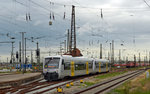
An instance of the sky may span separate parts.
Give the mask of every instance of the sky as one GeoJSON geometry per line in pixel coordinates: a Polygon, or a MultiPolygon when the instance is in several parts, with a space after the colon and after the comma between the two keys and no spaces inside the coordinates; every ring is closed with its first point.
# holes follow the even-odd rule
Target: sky
{"type": "MultiPolygon", "coordinates": [[[[115,58],[118,59],[119,49],[120,49],[122,53],[122,58],[128,56],[132,60],[134,54],[138,55],[139,51],[141,54],[143,59],[146,54],[148,54],[150,45],[149,41],[150,41],[149,35],[150,35],[149,27],[150,25],[150,17],[149,19],[150,11],[150,7],[147,5],[148,4],[150,4],[150,0],[146,0],[147,4],[146,3],[142,0],[0,0],[0,42],[6,41],[15,41],[14,48],[14,55],[19,48],[19,41],[21,41],[21,36],[20,32],[26,32],[24,36],[28,39],[27,42],[27,50],[35,50],[36,48],[36,42],[39,42],[39,45],[42,57],[49,55],[48,51],[51,52],[50,55],[56,55],[60,48],[60,44],[66,40],[67,29],[70,29],[71,23],[71,15],[72,5],[75,5],[76,21],[77,44],[77,48],[79,48],[85,57],[90,57],[99,58],[99,44],[102,43],[103,45],[103,56],[107,57],[111,41],[114,40],[115,44],[115,58]],[[30,14],[31,21],[26,21],[26,14],[30,14]],[[55,20],[50,19],[50,13],[54,14],[55,20]],[[31,41],[31,37],[35,37],[34,42],[31,41]],[[103,20],[101,17],[101,10],[102,8],[103,20]],[[49,21],[52,21],[52,25],[49,25],[49,21]],[[64,11],[66,16],[63,20],[64,15],[64,11]],[[16,37],[12,40],[11,37],[16,37]],[[39,37],[41,39],[35,39],[39,37]]],[[[0,43],[0,60],[5,61],[9,58],[10,60],[11,47],[11,43],[0,43]]],[[[30,56],[31,51],[27,51],[27,56],[31,57],[30,56]]],[[[63,49],[65,44],[61,44],[63,49]]],[[[35,56],[35,51],[34,52],[34,58],[35,56]]]]}

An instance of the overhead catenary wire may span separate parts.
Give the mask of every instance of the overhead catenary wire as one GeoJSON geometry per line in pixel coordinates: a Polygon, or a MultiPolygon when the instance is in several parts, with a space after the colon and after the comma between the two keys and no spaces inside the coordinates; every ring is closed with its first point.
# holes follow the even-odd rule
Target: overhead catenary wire
{"type": "MultiPolygon", "coordinates": [[[[53,11],[48,9],[49,8],[44,7],[37,3],[31,0],[30,1],[30,2],[40,7],[49,12],[50,10],[53,14],[54,12],[57,16],[62,17],[62,16],[57,13],[53,11]]],[[[71,20],[69,18],[65,18],[69,21],[71,20]]]]}
{"type": "MultiPolygon", "coordinates": [[[[27,7],[27,5],[23,3],[16,0],[15,0],[16,2],[24,6],[25,7],[27,7]]],[[[15,26],[15,23],[11,23],[14,24],[15,26]]],[[[36,31],[39,29],[35,30],[36,31]]],[[[29,0],[29,1],[30,1],[31,0],[29,0]]]]}
{"type": "Polygon", "coordinates": [[[6,22],[15,26],[18,26],[20,29],[25,30],[23,29],[24,27],[14,22],[8,21],[10,20],[2,19],[0,20],[6,22]]]}
{"type": "Polygon", "coordinates": [[[146,5],[150,8],[150,6],[147,2],[146,0],[143,0],[146,5]]]}
{"type": "MultiPolygon", "coordinates": [[[[24,5],[25,8],[27,5],[25,5],[24,3],[18,3],[24,5]]],[[[32,2],[35,5],[37,6],[38,5],[32,2]]],[[[48,11],[48,9],[45,10],[45,8],[44,9],[45,11],[48,11]]],[[[55,19],[54,15],[53,15],[53,19],[55,19]]],[[[37,8],[34,8],[34,9],[37,9],[37,8]]],[[[30,1],[30,0],[29,0],[30,1]]],[[[18,1],[17,2],[18,2],[18,1]]],[[[38,4],[39,5],[39,4],[38,4]]],[[[39,7],[39,6],[38,7],[39,7]]],[[[44,13],[45,13],[45,12],[44,13]]],[[[44,14],[43,14],[44,15],[44,14]]],[[[59,16],[60,16],[60,15],[59,16]]]]}
{"type": "MultiPolygon", "coordinates": [[[[48,12],[51,11],[49,9],[45,7],[44,7],[36,2],[35,2],[31,0],[29,1],[32,1],[33,5],[34,3],[35,5],[40,7],[48,12]]],[[[56,14],[57,16],[62,17],[62,16],[57,13],[53,11],[50,12],[52,12],[56,14]]],[[[70,21],[68,22],[72,21],[68,18],[64,18],[68,20],[66,21],[70,21]]],[[[55,16],[53,14],[53,19],[55,19],[55,16]]]]}
{"type": "MultiPolygon", "coordinates": [[[[48,11],[50,10],[46,8],[41,6],[42,5],[40,5],[36,3],[36,5],[40,6],[40,7],[45,8],[43,9],[48,11]]],[[[17,1],[19,3],[25,6],[27,5],[24,5],[24,4],[17,1]]],[[[57,5],[57,4],[58,3],[54,4],[57,5]]],[[[64,4],[60,4],[63,5],[64,5],[64,4]]],[[[32,0],[28,0],[30,1],[32,0]]],[[[15,1],[16,1],[17,0],[15,0],[15,1]]],[[[32,2],[33,4],[33,1],[32,2]]],[[[35,5],[35,2],[34,3],[35,5]]],[[[66,6],[67,5],[65,5],[65,6],[66,6]]],[[[59,16],[60,16],[60,15],[59,14],[59,16]]],[[[69,20],[70,22],[70,19],[69,20]]]]}
{"type": "MultiPolygon", "coordinates": [[[[49,8],[44,7],[37,3],[31,0],[28,1],[34,4],[34,5],[39,6],[39,7],[44,9],[44,10],[53,12],[55,12],[48,9],[49,8]]],[[[14,1],[17,2],[19,4],[20,4],[25,7],[27,7],[29,6],[25,4],[16,0],[14,1]]],[[[60,15],[59,14],[59,16],[60,16],[60,15]]]]}
{"type": "MultiPolygon", "coordinates": [[[[15,0],[16,2],[26,7],[28,6],[24,4],[20,2],[19,2],[16,0],[15,0]]],[[[60,5],[63,6],[61,5],[65,6],[63,5],[67,6],[65,4],[55,3],[55,5],[60,5]]],[[[44,8],[44,9],[48,10],[45,8],[44,8]]],[[[106,9],[108,8],[103,8],[106,9]]],[[[30,1],[32,0],[28,0],[30,1]]],[[[32,3],[33,3],[33,2],[32,1],[32,3]]],[[[39,4],[38,3],[38,5],[39,5],[39,4]]],[[[69,4],[69,6],[70,6],[70,5],[69,4]]],[[[41,5],[41,7],[42,7],[42,6],[41,5]]],[[[78,7],[78,6],[77,5],[77,7],[78,7]]],[[[99,9],[99,8],[98,7],[98,9],[99,9]]],[[[141,9],[141,8],[140,7],[140,9],[141,9]]]]}
{"type": "MultiPolygon", "coordinates": [[[[74,6],[78,8],[82,8],[95,9],[101,9],[102,8],[106,10],[115,9],[123,10],[126,9],[132,9],[130,10],[134,9],[138,9],[138,10],[142,9],[146,9],[148,7],[101,7],[97,8],[97,7],[83,6],[75,1],[76,0],[72,0],[77,4],[79,5],[74,5],[74,6]]],[[[65,6],[63,5],[71,7],[73,5],[68,4],[66,4],[55,2],[54,1],[52,2],[56,4],[55,5],[61,6],[65,6]]],[[[49,0],[46,1],[51,2],[49,0]]],[[[144,1],[145,1],[146,0],[144,0],[144,1]]]]}
{"type": "MultiPolygon", "coordinates": [[[[17,24],[17,20],[16,19],[17,15],[16,10],[16,2],[22,5],[24,4],[15,0],[11,1],[13,2],[13,7],[14,11],[12,11],[9,9],[5,7],[8,11],[12,12],[14,15],[11,14],[10,19],[12,20],[14,20],[14,22],[10,22],[10,20],[9,21],[7,20],[1,19],[4,20],[6,22],[13,24],[15,26],[17,26],[21,28],[22,30],[23,27],[21,25],[17,24]]],[[[8,16],[4,16],[0,15],[5,18],[6,17],[8,16]]],[[[24,18],[24,20],[25,20],[25,19],[24,18]]]]}

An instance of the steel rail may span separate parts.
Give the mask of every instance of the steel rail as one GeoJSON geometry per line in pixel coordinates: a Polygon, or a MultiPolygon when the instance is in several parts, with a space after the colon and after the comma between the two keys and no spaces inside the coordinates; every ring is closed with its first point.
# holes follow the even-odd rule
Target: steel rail
{"type": "MultiPolygon", "coordinates": [[[[97,87],[99,87],[105,84],[107,84],[111,82],[115,81],[121,78],[131,75],[131,74],[128,74],[124,75],[120,77],[120,76],[116,78],[112,79],[108,81],[103,82],[99,84],[92,86],[91,87],[80,91],[73,94],[80,94],[87,91],[91,90],[97,87]]],[[[142,71],[136,71],[132,73],[133,74],[135,74],[142,71]]]]}

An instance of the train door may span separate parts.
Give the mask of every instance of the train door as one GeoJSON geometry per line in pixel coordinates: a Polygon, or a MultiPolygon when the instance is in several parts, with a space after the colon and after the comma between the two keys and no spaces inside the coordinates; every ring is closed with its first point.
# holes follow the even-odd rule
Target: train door
{"type": "Polygon", "coordinates": [[[65,78],[66,75],[67,77],[70,76],[71,72],[70,69],[71,71],[71,60],[64,59],[64,63],[62,67],[64,66],[63,70],[64,70],[62,74],[65,78]]]}
{"type": "Polygon", "coordinates": [[[61,75],[64,71],[64,59],[62,59],[62,63],[60,64],[61,66],[61,75]]]}
{"type": "Polygon", "coordinates": [[[106,62],[106,71],[108,71],[108,62],[106,62]]]}
{"type": "Polygon", "coordinates": [[[86,74],[89,74],[89,66],[87,61],[86,64],[86,74]]]}
{"type": "Polygon", "coordinates": [[[93,59],[92,63],[93,61],[93,71],[95,71],[95,61],[93,59]]]}
{"type": "Polygon", "coordinates": [[[75,75],[74,71],[75,73],[74,61],[71,61],[71,76],[74,76],[75,75]]]}
{"type": "Polygon", "coordinates": [[[99,62],[99,72],[101,72],[101,62],[99,62]]]}

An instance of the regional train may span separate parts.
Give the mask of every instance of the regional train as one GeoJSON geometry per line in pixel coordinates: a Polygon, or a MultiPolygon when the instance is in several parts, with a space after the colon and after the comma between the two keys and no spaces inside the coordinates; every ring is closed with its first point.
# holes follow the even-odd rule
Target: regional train
{"type": "Polygon", "coordinates": [[[110,69],[110,62],[108,60],[102,59],[87,58],[83,57],[74,57],[66,55],[62,55],[58,56],[48,56],[44,58],[43,65],[43,71],[44,79],[48,81],[56,80],[61,79],[63,79],[65,77],[69,77],[85,75],[96,73],[104,72],[108,72],[110,69]]]}

